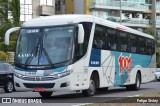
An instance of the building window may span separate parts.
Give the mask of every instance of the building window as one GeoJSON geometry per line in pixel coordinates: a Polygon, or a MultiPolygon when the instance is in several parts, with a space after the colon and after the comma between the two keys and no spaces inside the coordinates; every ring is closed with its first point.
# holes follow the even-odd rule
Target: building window
{"type": "Polygon", "coordinates": [[[30,19],[32,19],[32,0],[20,0],[20,15],[21,13],[20,18],[21,21],[26,21],[30,19]]]}
{"type": "Polygon", "coordinates": [[[57,0],[55,4],[55,9],[56,11],[60,11],[61,9],[61,4],[60,0],[57,0]]]}
{"type": "Polygon", "coordinates": [[[53,0],[40,0],[40,5],[42,5],[53,6],[53,0]]]}

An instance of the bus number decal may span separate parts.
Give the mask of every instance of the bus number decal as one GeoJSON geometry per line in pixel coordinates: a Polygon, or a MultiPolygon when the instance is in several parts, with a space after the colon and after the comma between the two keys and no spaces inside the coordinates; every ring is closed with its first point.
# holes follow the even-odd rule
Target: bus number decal
{"type": "Polygon", "coordinates": [[[126,56],[122,56],[122,54],[121,54],[118,59],[119,64],[120,68],[120,73],[121,75],[122,71],[126,71],[130,72],[132,60],[131,58],[131,54],[128,58],[128,56],[124,57],[126,56]]]}

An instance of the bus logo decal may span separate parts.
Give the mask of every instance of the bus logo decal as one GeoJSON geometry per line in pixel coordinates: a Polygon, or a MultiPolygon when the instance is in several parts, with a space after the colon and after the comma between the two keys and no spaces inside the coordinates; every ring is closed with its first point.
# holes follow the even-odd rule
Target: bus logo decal
{"type": "Polygon", "coordinates": [[[130,72],[132,60],[131,58],[131,54],[128,58],[128,56],[122,56],[122,54],[121,54],[118,59],[119,64],[120,68],[120,73],[121,75],[122,71],[126,71],[130,72]]]}

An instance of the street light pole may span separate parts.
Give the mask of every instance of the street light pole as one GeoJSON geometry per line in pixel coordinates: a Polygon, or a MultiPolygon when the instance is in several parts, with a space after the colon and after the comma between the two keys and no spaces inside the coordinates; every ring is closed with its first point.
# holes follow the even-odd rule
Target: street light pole
{"type": "Polygon", "coordinates": [[[156,30],[156,0],[152,0],[152,7],[151,5],[152,10],[152,14],[151,21],[154,35],[156,41],[156,45],[157,47],[157,42],[158,38],[156,30]]]}
{"type": "Polygon", "coordinates": [[[122,22],[122,0],[120,0],[120,25],[122,22]]]}

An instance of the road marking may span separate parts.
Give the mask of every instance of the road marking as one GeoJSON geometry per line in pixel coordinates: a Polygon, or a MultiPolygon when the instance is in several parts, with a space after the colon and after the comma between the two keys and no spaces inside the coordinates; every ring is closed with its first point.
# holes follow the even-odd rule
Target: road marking
{"type": "Polygon", "coordinates": [[[82,106],[92,104],[94,103],[86,103],[82,104],[72,105],[73,106],[82,106]]]}
{"type": "Polygon", "coordinates": [[[129,97],[137,97],[141,95],[134,95],[132,96],[126,96],[129,97]]]}

